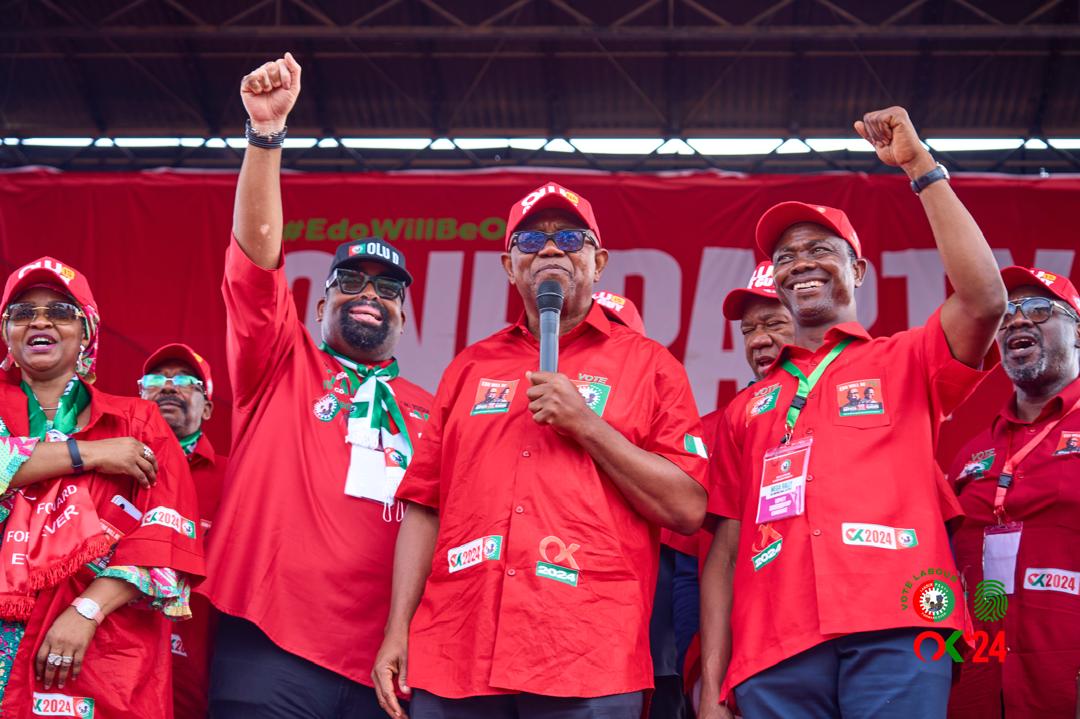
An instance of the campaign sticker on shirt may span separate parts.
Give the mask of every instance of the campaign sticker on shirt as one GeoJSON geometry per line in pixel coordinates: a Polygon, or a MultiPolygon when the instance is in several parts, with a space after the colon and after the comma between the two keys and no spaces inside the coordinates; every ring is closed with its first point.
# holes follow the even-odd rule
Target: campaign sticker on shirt
{"type": "Polygon", "coordinates": [[[171,633],[171,651],[173,655],[188,658],[188,654],[184,645],[182,637],[176,633],[171,633]]]}
{"type": "Polygon", "coordinates": [[[503,413],[507,413],[515,393],[518,380],[503,381],[481,378],[478,387],[473,407],[469,415],[481,415],[503,413]]]}
{"type": "Polygon", "coordinates": [[[867,379],[837,384],[837,400],[840,417],[884,414],[884,400],[882,392],[880,379],[867,379]]]}
{"type": "Polygon", "coordinates": [[[1063,431],[1060,436],[1059,443],[1054,453],[1055,456],[1074,454],[1080,454],[1080,432],[1075,432],[1063,431]]]}
{"type": "Polygon", "coordinates": [[[572,380],[572,381],[585,401],[587,406],[599,416],[602,416],[607,403],[611,388],[610,386],[598,381],[572,380]]]}
{"type": "Polygon", "coordinates": [[[755,573],[778,557],[782,549],[782,536],[769,524],[759,525],[759,536],[750,548],[756,553],[751,558],[755,573]]]}
{"type": "Polygon", "coordinates": [[[450,573],[454,573],[480,564],[485,561],[495,561],[501,558],[502,537],[498,535],[490,535],[476,539],[447,551],[447,556],[450,573]]]}
{"type": "Polygon", "coordinates": [[[747,404],[747,420],[772,410],[776,408],[781,387],[779,383],[755,391],[750,402],[747,404]]]}
{"type": "Polygon", "coordinates": [[[969,478],[976,479],[981,479],[992,467],[995,457],[995,451],[992,447],[991,449],[975,452],[963,467],[957,480],[969,478]]]}
{"type": "Polygon", "coordinates": [[[1051,568],[1027,568],[1024,574],[1024,589],[1039,591],[1053,591],[1076,595],[1080,595],[1080,572],[1051,568]]]}
{"type": "Polygon", "coordinates": [[[891,550],[912,548],[918,545],[917,535],[915,529],[901,529],[882,525],[859,523],[842,523],[842,540],[844,544],[855,546],[865,546],[891,550]]]}
{"type": "Polygon", "coordinates": [[[148,511],[143,518],[141,526],[158,525],[167,527],[182,535],[192,539],[196,539],[196,526],[194,521],[183,516],[174,509],[163,506],[158,506],[148,511]]]}
{"type": "Polygon", "coordinates": [[[341,407],[341,403],[334,394],[328,393],[313,403],[313,412],[316,418],[324,422],[329,422],[336,416],[341,407]]]}
{"type": "Polygon", "coordinates": [[[95,700],[91,698],[74,696],[57,693],[45,693],[34,691],[33,696],[33,702],[32,713],[37,716],[77,717],[81,719],[92,719],[95,715],[95,700]]]}

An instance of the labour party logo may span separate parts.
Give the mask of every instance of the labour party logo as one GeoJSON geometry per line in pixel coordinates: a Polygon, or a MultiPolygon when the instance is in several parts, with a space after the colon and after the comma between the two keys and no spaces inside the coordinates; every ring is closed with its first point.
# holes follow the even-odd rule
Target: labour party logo
{"type": "Polygon", "coordinates": [[[313,412],[316,418],[324,422],[330,422],[336,415],[342,405],[332,393],[328,393],[313,403],[313,412]]]}
{"type": "Polygon", "coordinates": [[[995,450],[993,448],[973,453],[962,469],[958,479],[981,479],[992,468],[995,458],[995,450]]]}
{"type": "Polygon", "coordinates": [[[777,406],[778,397],[781,389],[781,384],[775,384],[755,391],[750,401],[747,406],[747,420],[772,410],[777,406]]]}
{"type": "Polygon", "coordinates": [[[585,401],[586,405],[599,416],[603,416],[611,389],[609,385],[594,381],[572,381],[585,401]]]}
{"type": "Polygon", "coordinates": [[[906,610],[910,607],[920,618],[928,622],[937,623],[946,620],[956,608],[957,596],[964,596],[960,588],[959,577],[951,571],[937,567],[923,570],[913,575],[903,586],[900,601],[902,610],[906,610]]]}

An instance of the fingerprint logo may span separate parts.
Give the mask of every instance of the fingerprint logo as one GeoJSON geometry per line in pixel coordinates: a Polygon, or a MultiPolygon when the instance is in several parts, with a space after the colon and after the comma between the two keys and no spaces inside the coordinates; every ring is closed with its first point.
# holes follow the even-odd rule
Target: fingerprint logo
{"type": "Polygon", "coordinates": [[[975,618],[985,621],[998,621],[1005,616],[1008,605],[1008,600],[1004,584],[997,580],[984,580],[979,582],[976,588],[973,602],[975,618]]]}

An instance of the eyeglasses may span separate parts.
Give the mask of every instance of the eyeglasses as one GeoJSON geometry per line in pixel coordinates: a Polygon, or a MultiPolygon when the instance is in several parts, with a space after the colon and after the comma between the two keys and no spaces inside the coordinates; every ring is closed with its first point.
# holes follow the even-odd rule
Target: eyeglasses
{"type": "Polygon", "coordinates": [[[28,302],[14,303],[9,306],[3,314],[4,319],[18,326],[28,325],[35,321],[39,314],[43,312],[46,319],[54,324],[70,324],[85,316],[82,310],[75,305],[67,302],[56,301],[43,305],[35,305],[28,302]]]}
{"type": "Polygon", "coordinates": [[[402,280],[385,275],[369,275],[363,272],[341,269],[336,269],[326,283],[326,290],[335,285],[344,294],[355,295],[361,293],[368,283],[372,284],[376,293],[380,298],[390,300],[398,298],[404,299],[405,284],[402,280]]]}
{"type": "Polygon", "coordinates": [[[1008,324],[1014,316],[1017,310],[1021,311],[1026,318],[1035,324],[1041,324],[1049,320],[1053,313],[1055,307],[1059,308],[1065,315],[1076,321],[1080,321],[1071,309],[1063,303],[1044,297],[1028,297],[1013,301],[1009,301],[999,331],[1005,329],[1008,324]]]}
{"type": "Polygon", "coordinates": [[[205,393],[203,381],[193,376],[185,374],[180,374],[170,377],[159,374],[147,374],[138,380],[138,384],[141,390],[145,391],[151,388],[160,389],[164,387],[167,383],[171,383],[175,389],[183,389],[194,388],[205,393]]]}
{"type": "Polygon", "coordinates": [[[567,253],[581,251],[586,241],[597,247],[597,243],[591,231],[586,229],[565,229],[550,233],[537,230],[516,231],[511,234],[511,246],[516,245],[521,253],[534,254],[542,250],[549,240],[553,240],[560,251],[567,253]]]}

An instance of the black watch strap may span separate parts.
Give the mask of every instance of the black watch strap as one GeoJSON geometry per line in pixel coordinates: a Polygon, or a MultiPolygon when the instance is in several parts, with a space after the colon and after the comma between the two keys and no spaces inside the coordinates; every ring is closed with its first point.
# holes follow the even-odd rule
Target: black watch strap
{"type": "Polygon", "coordinates": [[[287,127],[283,127],[280,131],[269,134],[262,134],[257,132],[253,127],[249,118],[245,123],[245,135],[247,140],[250,145],[266,149],[281,149],[287,134],[287,127]]]}
{"type": "Polygon", "coordinates": [[[70,457],[73,473],[75,475],[81,475],[84,471],[84,465],[82,461],[81,455],[77,445],[77,441],[73,438],[68,438],[66,442],[70,457]]]}
{"type": "Polygon", "coordinates": [[[928,186],[940,180],[949,179],[949,175],[945,167],[939,163],[934,169],[910,182],[913,193],[918,194],[928,186]]]}

